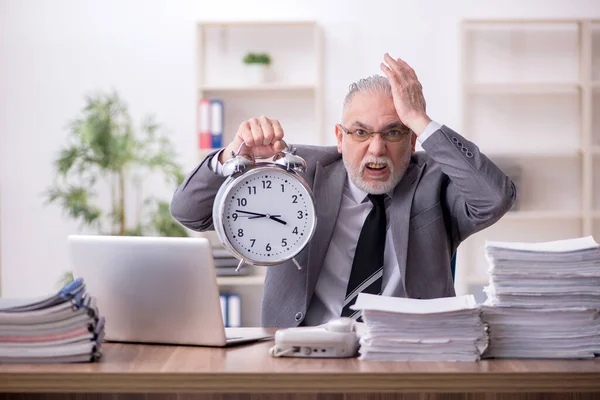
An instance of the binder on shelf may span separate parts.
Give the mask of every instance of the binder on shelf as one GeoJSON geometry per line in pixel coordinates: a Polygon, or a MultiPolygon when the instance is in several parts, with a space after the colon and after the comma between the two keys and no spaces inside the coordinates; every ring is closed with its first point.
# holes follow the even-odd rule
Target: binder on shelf
{"type": "Polygon", "coordinates": [[[220,297],[221,310],[225,327],[241,327],[241,298],[239,294],[233,293],[228,293],[226,294],[221,294],[220,297]]]}
{"type": "Polygon", "coordinates": [[[212,138],[210,128],[210,99],[200,99],[198,106],[198,141],[200,149],[210,149],[212,146],[212,138]]]}
{"type": "Polygon", "coordinates": [[[228,327],[227,308],[227,295],[221,294],[220,297],[220,304],[223,321],[225,327],[228,327]]]}
{"type": "Polygon", "coordinates": [[[222,147],[222,141],[224,120],[223,111],[223,101],[216,99],[212,99],[210,103],[210,129],[212,141],[212,148],[218,148],[222,147]]]}
{"type": "Polygon", "coordinates": [[[227,305],[228,327],[241,327],[241,300],[239,294],[229,294],[227,300],[227,305]]]}

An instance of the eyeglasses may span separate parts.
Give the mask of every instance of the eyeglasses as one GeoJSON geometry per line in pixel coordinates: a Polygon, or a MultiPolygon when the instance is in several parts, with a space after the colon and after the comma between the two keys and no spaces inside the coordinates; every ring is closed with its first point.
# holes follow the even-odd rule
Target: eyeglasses
{"type": "Polygon", "coordinates": [[[348,130],[340,124],[340,128],[347,134],[351,135],[351,138],[358,142],[364,142],[370,139],[375,134],[380,134],[382,139],[388,142],[399,142],[409,137],[411,132],[408,128],[403,130],[399,129],[392,129],[388,131],[382,132],[373,132],[362,129],[357,129],[353,131],[348,130]]]}

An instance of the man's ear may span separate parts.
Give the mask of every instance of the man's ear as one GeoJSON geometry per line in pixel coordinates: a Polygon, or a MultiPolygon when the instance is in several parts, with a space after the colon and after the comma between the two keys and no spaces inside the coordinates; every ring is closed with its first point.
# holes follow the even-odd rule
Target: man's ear
{"type": "Polygon", "coordinates": [[[411,145],[411,154],[415,152],[416,147],[417,135],[413,133],[412,132],[411,145]]]}
{"type": "Polygon", "coordinates": [[[338,153],[341,154],[342,154],[342,143],[343,135],[344,133],[339,124],[336,124],[335,127],[335,133],[337,141],[337,145],[338,153]]]}

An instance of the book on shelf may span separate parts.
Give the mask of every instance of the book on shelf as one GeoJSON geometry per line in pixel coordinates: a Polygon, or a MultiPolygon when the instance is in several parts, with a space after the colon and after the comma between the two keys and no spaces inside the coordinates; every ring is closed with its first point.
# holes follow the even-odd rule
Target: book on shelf
{"type": "Polygon", "coordinates": [[[104,318],[99,314],[95,298],[86,292],[83,280],[79,278],[69,283],[56,293],[46,296],[30,298],[0,298],[0,363],[49,363],[88,362],[95,361],[101,357],[101,344],[104,333],[104,318]]]}
{"type": "Polygon", "coordinates": [[[198,141],[200,149],[210,149],[212,146],[212,139],[210,131],[210,99],[200,99],[198,106],[198,141]]]}
{"type": "Polygon", "coordinates": [[[212,141],[212,148],[218,148],[222,147],[223,127],[224,123],[223,108],[223,101],[216,99],[211,99],[210,104],[210,129],[212,141]]]}
{"type": "Polygon", "coordinates": [[[220,297],[221,310],[225,327],[241,327],[241,298],[239,294],[235,293],[222,293],[220,297]]]}
{"type": "Polygon", "coordinates": [[[224,125],[224,114],[223,101],[219,99],[207,98],[203,98],[199,100],[198,107],[198,121],[197,125],[198,129],[198,144],[200,149],[214,149],[222,147],[222,141],[224,125]]]}

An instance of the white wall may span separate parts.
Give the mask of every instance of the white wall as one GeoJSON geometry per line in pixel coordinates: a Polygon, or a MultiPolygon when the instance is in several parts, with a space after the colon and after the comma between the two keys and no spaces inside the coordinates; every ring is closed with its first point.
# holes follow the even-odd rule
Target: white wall
{"type": "Polygon", "coordinates": [[[239,1],[149,0],[0,0],[0,174],[1,294],[10,297],[42,294],[56,289],[56,282],[68,264],[65,236],[77,232],[78,227],[63,217],[57,206],[43,206],[41,193],[51,184],[53,177],[51,165],[66,136],[66,125],[77,113],[83,104],[83,95],[95,90],[116,89],[129,104],[135,121],[150,113],[171,130],[186,170],[192,168],[195,158],[195,22],[201,20],[264,19],[315,19],[323,25],[325,40],[325,123],[330,128],[337,120],[341,101],[349,83],[358,78],[378,72],[383,52],[404,58],[415,68],[424,86],[430,115],[437,121],[459,129],[459,73],[458,24],[462,18],[600,18],[600,2],[595,0],[506,0],[502,1],[462,0],[371,0],[239,1]]]}

